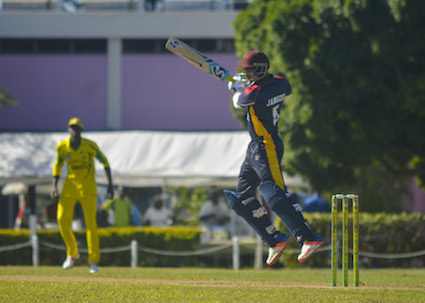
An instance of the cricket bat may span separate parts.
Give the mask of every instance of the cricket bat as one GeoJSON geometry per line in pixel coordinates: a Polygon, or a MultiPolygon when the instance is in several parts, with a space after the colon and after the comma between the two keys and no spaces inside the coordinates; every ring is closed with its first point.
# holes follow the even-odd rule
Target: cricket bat
{"type": "Polygon", "coordinates": [[[174,37],[170,37],[165,44],[165,48],[175,54],[179,56],[202,70],[207,73],[218,79],[223,81],[227,80],[228,81],[235,82],[235,80],[229,75],[229,71],[200,52],[187,44],[174,37]]]}

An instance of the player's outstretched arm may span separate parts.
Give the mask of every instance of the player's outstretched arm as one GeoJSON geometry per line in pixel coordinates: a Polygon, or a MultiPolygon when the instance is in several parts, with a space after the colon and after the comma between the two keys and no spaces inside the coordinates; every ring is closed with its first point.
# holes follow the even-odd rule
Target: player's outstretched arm
{"type": "Polygon", "coordinates": [[[112,180],[111,171],[110,167],[106,167],[104,168],[105,172],[108,182],[108,186],[107,193],[108,199],[112,199],[114,196],[114,192],[112,180]]]}

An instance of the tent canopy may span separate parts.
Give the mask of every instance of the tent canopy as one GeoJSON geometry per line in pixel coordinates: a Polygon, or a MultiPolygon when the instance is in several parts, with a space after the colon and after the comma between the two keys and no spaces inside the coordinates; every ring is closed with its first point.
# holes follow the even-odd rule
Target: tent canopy
{"type": "MultiPolygon", "coordinates": [[[[190,187],[215,185],[220,186],[235,187],[240,167],[245,157],[246,148],[250,141],[247,131],[204,132],[174,132],[152,131],[115,131],[113,132],[83,132],[82,136],[96,142],[108,159],[111,166],[114,183],[132,187],[175,186],[186,186],[190,187]]],[[[56,158],[56,146],[58,142],[68,137],[66,132],[59,133],[0,133],[0,185],[18,180],[28,183],[51,183],[53,166],[56,158]]],[[[101,184],[105,184],[106,178],[101,164],[96,161],[96,179],[101,184]]],[[[284,177],[289,186],[305,186],[304,182],[299,178],[284,177]]],[[[66,164],[62,171],[62,180],[66,173],[66,164]]]]}

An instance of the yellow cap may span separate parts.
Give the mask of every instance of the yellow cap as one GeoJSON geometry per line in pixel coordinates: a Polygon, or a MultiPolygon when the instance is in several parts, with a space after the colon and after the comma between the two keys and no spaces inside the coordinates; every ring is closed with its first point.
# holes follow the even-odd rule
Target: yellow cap
{"type": "Polygon", "coordinates": [[[82,130],[83,128],[83,124],[79,118],[75,117],[71,119],[70,120],[68,124],[68,126],[74,126],[72,125],[79,126],[82,130]]]}

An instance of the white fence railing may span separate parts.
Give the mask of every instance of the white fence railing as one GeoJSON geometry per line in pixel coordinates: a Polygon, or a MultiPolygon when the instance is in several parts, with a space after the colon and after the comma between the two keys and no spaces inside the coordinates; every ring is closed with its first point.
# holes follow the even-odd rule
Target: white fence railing
{"type": "MultiPolygon", "coordinates": [[[[132,240],[130,244],[125,246],[110,248],[104,248],[100,249],[100,253],[104,254],[109,253],[114,253],[130,251],[131,255],[131,262],[130,266],[133,268],[137,267],[138,261],[138,251],[152,254],[168,256],[193,256],[210,254],[225,250],[232,247],[232,263],[234,270],[240,270],[240,246],[242,246],[255,249],[255,263],[254,267],[258,269],[262,267],[262,255],[266,250],[260,241],[254,246],[241,243],[239,237],[234,237],[231,243],[218,244],[215,246],[192,251],[177,251],[161,250],[145,247],[140,247],[136,240],[132,240]]],[[[0,252],[11,251],[21,249],[27,247],[32,247],[32,260],[33,266],[39,266],[40,250],[40,246],[58,250],[67,251],[65,246],[38,240],[38,235],[33,235],[29,241],[24,242],[17,244],[2,246],[0,248],[0,252]]],[[[369,258],[384,259],[402,259],[420,257],[425,255],[425,250],[407,253],[384,253],[366,252],[360,251],[358,255],[369,258]]],[[[319,252],[330,251],[331,245],[320,247],[319,252]]],[[[289,248],[284,251],[287,253],[298,253],[300,249],[293,249],[289,248]]],[[[84,253],[88,253],[87,249],[81,248],[79,252],[84,253]]]]}
{"type": "MultiPolygon", "coordinates": [[[[131,255],[131,262],[130,266],[133,268],[137,267],[138,261],[138,253],[139,251],[157,255],[172,256],[193,256],[210,254],[224,250],[225,250],[233,246],[233,268],[237,271],[240,267],[240,257],[239,240],[236,236],[231,243],[227,243],[208,248],[191,251],[177,251],[161,250],[145,247],[140,247],[136,240],[132,240],[130,244],[125,246],[110,248],[100,248],[100,254],[123,252],[130,251],[131,255]]],[[[22,243],[0,247],[0,252],[18,250],[27,247],[32,247],[32,260],[33,266],[39,266],[39,257],[40,245],[52,249],[66,251],[66,247],[62,245],[57,244],[39,240],[37,235],[33,235],[30,240],[22,243]]],[[[87,248],[80,248],[79,253],[88,253],[87,248]]],[[[258,258],[256,255],[256,261],[258,258]]]]}

